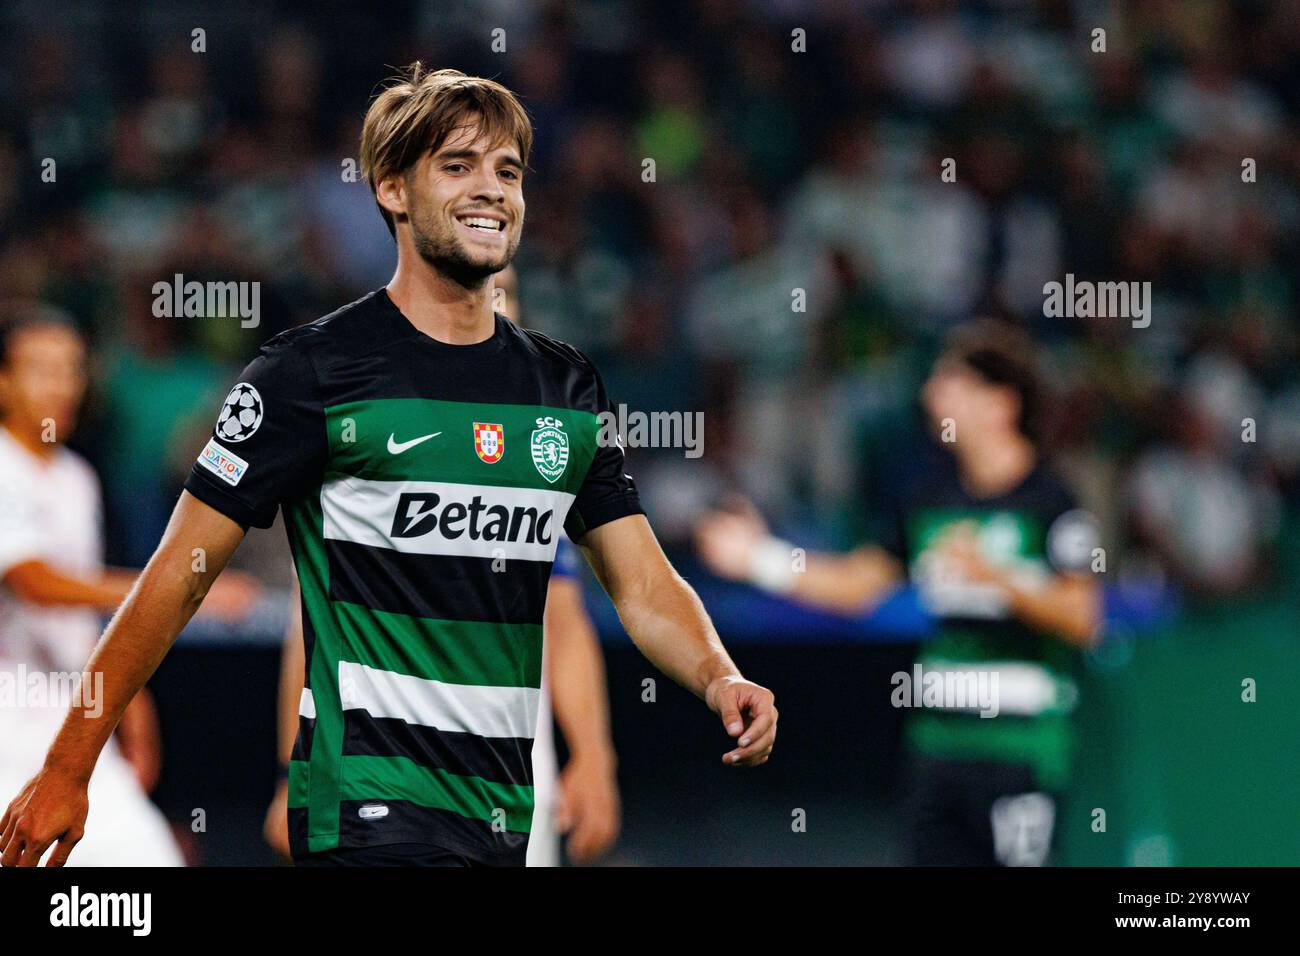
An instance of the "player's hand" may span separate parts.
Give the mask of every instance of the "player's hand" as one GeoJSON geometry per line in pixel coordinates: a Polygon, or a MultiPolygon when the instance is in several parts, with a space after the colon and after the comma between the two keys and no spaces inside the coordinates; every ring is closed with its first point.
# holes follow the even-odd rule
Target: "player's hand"
{"type": "Polygon", "coordinates": [[[713,511],[702,518],[696,528],[695,538],[697,550],[707,567],[715,574],[733,580],[744,580],[749,576],[754,553],[759,545],[768,535],[768,528],[760,514],[747,499],[735,498],[726,510],[713,511]]]}
{"type": "Polygon", "coordinates": [[[613,758],[588,759],[576,754],[568,762],[559,776],[556,813],[557,831],[567,835],[566,852],[575,863],[589,862],[605,854],[617,839],[621,824],[621,809],[613,758]]]}
{"type": "Polygon", "coordinates": [[[960,581],[978,584],[1001,584],[1002,577],[997,568],[990,564],[983,552],[974,526],[967,523],[959,523],[942,536],[935,546],[935,552],[941,560],[944,571],[960,581]]]}
{"type": "Polygon", "coordinates": [[[261,597],[263,590],[260,584],[253,577],[238,571],[226,570],[213,582],[200,608],[200,613],[229,622],[238,622],[248,617],[261,597]]]}
{"type": "Polygon", "coordinates": [[[766,763],[774,746],[778,715],[772,691],[735,675],[717,678],[706,688],[705,700],[710,709],[719,715],[729,735],[738,738],[738,747],[723,755],[723,762],[731,766],[752,767],[766,763]]]}
{"type": "Polygon", "coordinates": [[[264,839],[274,852],[286,859],[291,857],[290,849],[287,814],[288,808],[288,780],[281,780],[278,786],[268,809],[264,823],[263,832],[264,839]]]}
{"type": "Polygon", "coordinates": [[[27,783],[9,805],[0,821],[0,865],[7,867],[36,867],[49,846],[58,842],[47,862],[46,867],[63,867],[75,845],[82,839],[88,811],[88,782],[44,768],[27,783]]]}

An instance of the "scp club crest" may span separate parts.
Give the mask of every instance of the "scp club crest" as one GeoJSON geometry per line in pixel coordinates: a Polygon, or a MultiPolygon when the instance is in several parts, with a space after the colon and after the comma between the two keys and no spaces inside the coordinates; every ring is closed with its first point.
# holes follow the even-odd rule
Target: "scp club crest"
{"type": "Polygon", "coordinates": [[[563,474],[569,461],[569,438],[563,430],[563,423],[553,417],[548,416],[536,419],[538,427],[531,434],[531,457],[539,473],[548,482],[554,484],[563,474]]]}
{"type": "Polygon", "coordinates": [[[503,424],[474,422],[473,427],[475,451],[480,459],[489,464],[498,462],[504,454],[504,433],[503,424]]]}

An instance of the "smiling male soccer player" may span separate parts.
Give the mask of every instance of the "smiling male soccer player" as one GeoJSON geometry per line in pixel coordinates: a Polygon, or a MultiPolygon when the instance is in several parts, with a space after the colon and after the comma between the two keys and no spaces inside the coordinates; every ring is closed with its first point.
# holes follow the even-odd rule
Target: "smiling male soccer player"
{"type": "Polygon", "coordinates": [[[304,721],[291,767],[291,839],[299,862],[429,865],[522,864],[532,810],[530,751],[537,718],[544,600],[560,525],[584,551],[638,647],[657,667],[704,699],[737,742],[723,762],[750,767],[768,760],[778,719],[771,692],[741,677],[694,592],[667,562],[642,512],[620,448],[598,446],[598,413],[610,407],[601,379],[582,353],[538,333],[518,329],[490,306],[491,280],[515,255],[524,220],[522,177],[532,139],[531,123],[513,95],[499,84],[448,70],[426,73],[418,63],[373,101],[362,129],[361,162],[398,247],[398,269],[387,287],[267,343],[231,392],[155,555],[87,666],[105,676],[101,720],[72,709],[44,763],[0,820],[4,865],[32,865],[57,840],[49,865],[61,865],[83,832],[89,772],[125,705],[151,674],[251,524],[265,528],[283,508],[301,586],[307,655],[304,721]],[[193,572],[194,548],[205,549],[205,570],[193,572]]]}

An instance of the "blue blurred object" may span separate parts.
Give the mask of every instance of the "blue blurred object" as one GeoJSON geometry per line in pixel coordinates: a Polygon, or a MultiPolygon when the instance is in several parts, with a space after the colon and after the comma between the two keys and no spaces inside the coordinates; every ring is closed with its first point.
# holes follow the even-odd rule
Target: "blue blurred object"
{"type": "MultiPolygon", "coordinates": [[[[924,641],[934,633],[935,621],[922,606],[917,589],[910,585],[900,588],[869,613],[860,617],[843,616],[811,609],[791,601],[758,592],[752,588],[705,578],[692,582],[724,640],[773,644],[904,643],[924,641]]],[[[1174,590],[1156,581],[1103,586],[1103,609],[1105,628],[1122,627],[1139,631],[1154,629],[1176,618],[1182,602],[1174,590]]],[[[594,588],[587,588],[588,608],[604,641],[611,642],[624,640],[624,632],[611,603],[602,596],[593,599],[594,588]]]]}

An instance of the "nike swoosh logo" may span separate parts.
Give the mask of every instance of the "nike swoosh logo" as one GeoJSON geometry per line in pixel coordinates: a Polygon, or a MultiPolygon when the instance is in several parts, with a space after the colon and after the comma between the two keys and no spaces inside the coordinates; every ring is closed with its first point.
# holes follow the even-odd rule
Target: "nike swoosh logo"
{"type": "Polygon", "coordinates": [[[395,441],[395,434],[390,434],[387,444],[388,451],[395,455],[400,454],[409,449],[441,434],[440,432],[430,434],[418,437],[404,442],[399,443],[395,441]]]}

